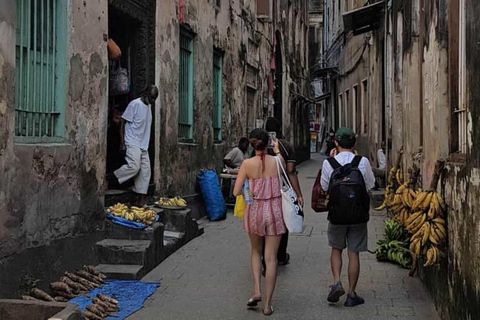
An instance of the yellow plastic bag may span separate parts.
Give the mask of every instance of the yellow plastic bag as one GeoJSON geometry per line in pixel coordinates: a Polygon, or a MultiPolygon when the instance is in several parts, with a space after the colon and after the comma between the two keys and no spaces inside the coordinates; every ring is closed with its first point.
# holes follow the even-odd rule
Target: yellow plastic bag
{"type": "Polygon", "coordinates": [[[240,195],[236,197],[236,201],[234,211],[234,216],[239,218],[243,220],[245,208],[245,203],[242,195],[240,195]]]}

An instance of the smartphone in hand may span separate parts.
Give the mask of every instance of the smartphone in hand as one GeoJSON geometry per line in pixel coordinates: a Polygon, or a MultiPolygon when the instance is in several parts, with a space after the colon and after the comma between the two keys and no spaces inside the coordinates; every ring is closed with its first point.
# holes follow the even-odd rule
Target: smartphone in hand
{"type": "Polygon", "coordinates": [[[274,143],[276,139],[276,132],[269,132],[269,148],[273,148],[274,147],[274,143]]]}

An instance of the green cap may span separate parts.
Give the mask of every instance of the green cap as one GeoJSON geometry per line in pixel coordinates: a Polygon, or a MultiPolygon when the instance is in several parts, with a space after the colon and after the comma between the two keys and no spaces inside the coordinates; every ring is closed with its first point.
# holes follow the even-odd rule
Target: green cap
{"type": "Polygon", "coordinates": [[[335,134],[335,139],[338,141],[340,141],[344,139],[350,139],[355,138],[355,134],[351,128],[346,127],[342,127],[338,129],[335,134]]]}

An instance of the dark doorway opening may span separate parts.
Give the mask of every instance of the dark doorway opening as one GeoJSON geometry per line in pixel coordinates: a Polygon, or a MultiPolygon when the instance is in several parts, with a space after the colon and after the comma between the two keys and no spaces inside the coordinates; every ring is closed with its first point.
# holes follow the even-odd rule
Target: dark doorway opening
{"type": "MultiPolygon", "coordinates": [[[[124,156],[120,151],[120,125],[121,117],[129,102],[141,96],[146,85],[155,84],[155,22],[156,0],[137,1],[133,0],[109,0],[108,14],[109,26],[109,36],[118,46],[122,53],[120,59],[109,60],[110,71],[109,75],[110,87],[108,102],[107,162],[107,174],[110,174],[125,163],[124,156]],[[126,69],[130,84],[128,92],[115,92],[112,85],[113,73],[120,68],[126,69]]],[[[153,168],[155,161],[154,135],[155,129],[155,112],[152,106],[152,123],[149,152],[152,169],[152,182],[153,180],[153,168]]],[[[120,186],[114,182],[109,182],[108,189],[126,189],[132,186],[131,181],[120,186]]]]}
{"type": "Polygon", "coordinates": [[[280,121],[283,125],[283,66],[281,46],[281,37],[278,30],[276,36],[275,59],[275,70],[274,93],[274,117],[280,121]]]}

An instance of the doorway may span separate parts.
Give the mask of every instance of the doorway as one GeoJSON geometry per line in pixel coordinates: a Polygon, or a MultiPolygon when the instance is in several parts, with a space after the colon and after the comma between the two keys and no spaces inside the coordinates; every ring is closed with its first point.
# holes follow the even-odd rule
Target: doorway
{"type": "MultiPolygon", "coordinates": [[[[106,169],[108,176],[125,163],[124,156],[120,149],[120,124],[122,115],[130,101],[140,97],[147,85],[155,83],[155,22],[156,0],[149,0],[140,2],[132,0],[110,0],[108,10],[108,28],[109,36],[121,50],[121,57],[109,60],[109,79],[110,87],[108,101],[108,120],[106,169]],[[117,90],[112,81],[118,72],[126,73],[129,80],[129,90],[117,90]]],[[[154,135],[155,129],[155,111],[152,106],[152,124],[149,151],[152,174],[151,181],[153,181],[153,169],[155,158],[155,139],[154,135]]],[[[121,185],[114,182],[109,182],[108,189],[125,189],[131,187],[131,181],[121,185]]]]}

